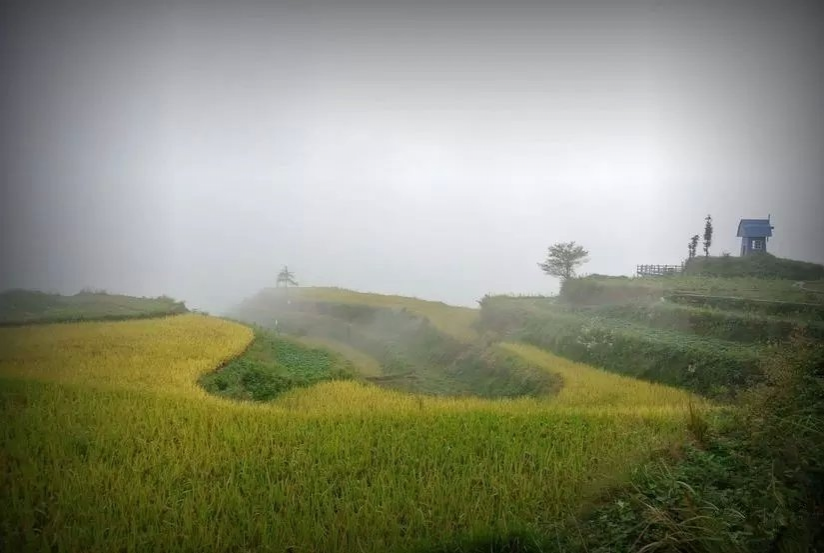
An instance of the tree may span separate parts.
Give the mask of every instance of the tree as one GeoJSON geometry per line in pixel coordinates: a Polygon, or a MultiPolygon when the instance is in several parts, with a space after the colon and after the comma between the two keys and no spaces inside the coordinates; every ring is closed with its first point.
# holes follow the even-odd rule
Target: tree
{"type": "Polygon", "coordinates": [[[709,249],[712,243],[713,228],[711,215],[707,215],[705,219],[706,223],[705,224],[703,247],[705,257],[709,257],[709,249]]]}
{"type": "Polygon", "coordinates": [[[294,273],[288,270],[288,266],[284,266],[278,275],[277,280],[277,287],[279,287],[282,283],[287,289],[290,284],[298,287],[298,283],[294,279],[294,273]]]}
{"type": "Polygon", "coordinates": [[[548,248],[548,254],[546,260],[542,263],[538,263],[539,267],[548,275],[558,277],[564,280],[575,277],[576,267],[588,261],[587,255],[590,253],[581,246],[577,245],[574,241],[566,243],[556,243],[548,248]]]}
{"type": "Polygon", "coordinates": [[[694,235],[690,240],[688,244],[689,258],[690,260],[696,256],[697,246],[700,238],[699,235],[694,235]]]}

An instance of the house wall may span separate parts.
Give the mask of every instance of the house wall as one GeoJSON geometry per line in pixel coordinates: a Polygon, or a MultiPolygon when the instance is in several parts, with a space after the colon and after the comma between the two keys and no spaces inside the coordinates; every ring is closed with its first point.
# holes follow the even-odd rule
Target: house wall
{"type": "Polygon", "coordinates": [[[757,252],[767,252],[767,237],[742,237],[741,254],[742,256],[757,252]]]}

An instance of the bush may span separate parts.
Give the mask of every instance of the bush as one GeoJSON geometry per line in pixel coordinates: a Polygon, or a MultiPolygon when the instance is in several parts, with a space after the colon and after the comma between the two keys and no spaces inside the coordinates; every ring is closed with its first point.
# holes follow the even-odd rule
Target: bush
{"type": "Polygon", "coordinates": [[[773,480],[783,484],[785,501],[789,511],[784,539],[793,542],[801,541],[808,546],[813,543],[824,546],[824,425],[824,345],[798,334],[787,347],[773,349],[766,364],[765,381],[748,392],[745,415],[749,423],[748,443],[754,454],[771,458],[770,475],[773,480]]]}
{"type": "Polygon", "coordinates": [[[653,461],[633,471],[631,486],[611,491],[603,496],[600,503],[581,520],[558,530],[557,551],[600,553],[615,551],[761,552],[824,551],[824,450],[821,445],[824,434],[824,347],[797,335],[787,344],[773,347],[764,364],[765,380],[744,395],[740,410],[724,413],[701,444],[688,444],[681,453],[653,461]]]}

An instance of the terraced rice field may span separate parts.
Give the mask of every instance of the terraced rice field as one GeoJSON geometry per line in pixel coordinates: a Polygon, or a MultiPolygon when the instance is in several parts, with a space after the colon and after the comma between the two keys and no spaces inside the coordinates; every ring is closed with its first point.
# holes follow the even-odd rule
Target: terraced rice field
{"type": "Polygon", "coordinates": [[[603,486],[623,480],[630,466],[658,450],[684,439],[687,406],[704,404],[684,391],[619,376],[565,360],[529,346],[509,343],[499,346],[526,363],[560,375],[564,384],[558,395],[504,400],[416,396],[356,381],[333,381],[290,391],[267,403],[237,402],[207,394],[197,383],[198,378],[247,349],[253,332],[238,324],[196,314],[155,320],[0,328],[0,483],[0,541],[7,550],[112,551],[417,551],[516,533],[544,540],[548,529],[579,508],[603,486]]]}

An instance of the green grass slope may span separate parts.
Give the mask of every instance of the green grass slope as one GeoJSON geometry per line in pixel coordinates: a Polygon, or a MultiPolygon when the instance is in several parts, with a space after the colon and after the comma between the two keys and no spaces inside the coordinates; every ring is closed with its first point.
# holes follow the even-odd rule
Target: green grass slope
{"type": "Polygon", "coordinates": [[[557,298],[486,297],[482,302],[481,329],[511,338],[523,340],[561,355],[621,373],[684,387],[705,394],[724,397],[745,388],[762,377],[759,367],[764,347],[785,341],[797,334],[816,340],[824,339],[824,295],[795,281],[771,278],[695,276],[691,275],[634,278],[597,275],[565,281],[557,298]]]}
{"type": "Polygon", "coordinates": [[[135,318],[145,318],[178,314],[187,312],[184,303],[165,296],[154,298],[142,298],[98,292],[82,292],[72,296],[67,296],[27,290],[8,290],[0,293],[0,325],[9,325],[62,322],[74,322],[90,320],[119,320],[135,318]]]}
{"type": "Polygon", "coordinates": [[[803,304],[815,304],[824,309],[824,294],[817,293],[814,289],[806,289],[794,280],[741,277],[731,278],[686,275],[659,277],[618,277],[595,275],[590,277],[571,279],[563,283],[560,297],[564,302],[577,305],[590,304],[621,303],[651,300],[656,300],[676,294],[687,294],[736,298],[743,300],[758,300],[764,302],[785,302],[803,304]]]}
{"type": "Polygon", "coordinates": [[[478,317],[478,310],[470,308],[453,306],[439,302],[401,296],[358,292],[339,288],[317,287],[291,289],[290,293],[295,294],[304,299],[322,301],[330,303],[397,309],[406,309],[420,316],[428,319],[438,330],[459,340],[471,341],[477,338],[477,333],[474,326],[478,317]]]}
{"type": "Polygon", "coordinates": [[[778,279],[800,281],[824,279],[824,265],[802,261],[780,258],[768,253],[758,253],[746,256],[698,257],[691,259],[686,263],[684,272],[688,275],[696,275],[714,277],[753,277],[765,279],[778,279]]]}
{"type": "Polygon", "coordinates": [[[722,339],[712,335],[699,335],[689,329],[675,329],[652,325],[648,321],[631,319],[613,311],[613,316],[607,316],[596,308],[574,309],[546,300],[515,300],[503,297],[487,297],[482,301],[481,324],[486,331],[508,339],[521,340],[571,359],[592,364],[621,374],[681,387],[712,396],[725,396],[734,390],[743,388],[758,377],[760,348],[755,344],[722,339]]]}
{"type": "Polygon", "coordinates": [[[381,386],[410,392],[439,395],[473,395],[485,397],[510,397],[548,393],[558,388],[559,382],[549,374],[521,364],[480,340],[474,327],[478,311],[444,304],[402,297],[367,294],[337,289],[294,288],[290,289],[267,289],[242,303],[232,315],[239,320],[260,325],[304,339],[323,340],[362,352],[380,365],[379,374],[370,374],[370,379],[381,386]]]}

